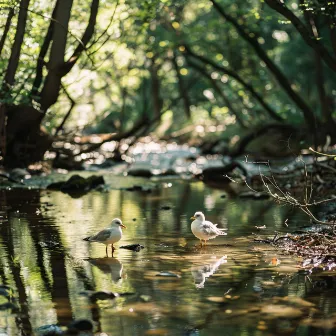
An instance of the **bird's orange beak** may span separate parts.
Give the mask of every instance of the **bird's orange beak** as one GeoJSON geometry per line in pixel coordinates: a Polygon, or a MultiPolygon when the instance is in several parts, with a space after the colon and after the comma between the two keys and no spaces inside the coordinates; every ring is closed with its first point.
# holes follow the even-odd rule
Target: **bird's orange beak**
{"type": "Polygon", "coordinates": [[[196,219],[193,215],[190,219],[195,220],[196,219]]]}
{"type": "Polygon", "coordinates": [[[125,229],[126,229],[126,226],[122,224],[120,226],[125,229]]]}

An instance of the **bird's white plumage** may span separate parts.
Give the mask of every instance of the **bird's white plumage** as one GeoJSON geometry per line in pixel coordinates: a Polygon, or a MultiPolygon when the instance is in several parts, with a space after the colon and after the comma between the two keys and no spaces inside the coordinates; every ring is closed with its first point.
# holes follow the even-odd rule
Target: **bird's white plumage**
{"type": "Polygon", "coordinates": [[[217,228],[217,224],[213,224],[212,222],[208,221],[205,220],[205,215],[201,212],[196,212],[192,218],[194,219],[194,220],[191,225],[191,230],[192,232],[198,239],[207,241],[207,240],[216,238],[219,235],[225,235],[227,234],[222,231],[222,229],[217,228]]]}
{"type": "Polygon", "coordinates": [[[122,237],[122,231],[120,225],[119,227],[115,227],[107,228],[90,237],[89,240],[91,242],[97,242],[102,243],[107,245],[109,244],[113,244],[119,241],[122,237]]]}
{"type": "Polygon", "coordinates": [[[98,242],[106,245],[106,249],[109,244],[113,245],[112,246],[112,249],[114,249],[113,244],[119,241],[122,237],[122,227],[126,228],[122,223],[121,219],[117,218],[116,218],[111,221],[111,226],[107,228],[102,230],[96,234],[83,239],[90,242],[98,242]]]}

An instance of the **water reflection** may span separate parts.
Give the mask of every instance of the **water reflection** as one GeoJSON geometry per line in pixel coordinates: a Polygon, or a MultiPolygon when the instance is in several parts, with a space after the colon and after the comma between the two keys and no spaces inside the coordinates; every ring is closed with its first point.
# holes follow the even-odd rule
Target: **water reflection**
{"type": "MultiPolygon", "coordinates": [[[[151,193],[131,192],[120,189],[102,193],[92,192],[79,199],[74,199],[59,192],[28,190],[0,191],[0,284],[8,286],[15,300],[15,308],[8,307],[0,312],[0,332],[9,335],[32,335],[39,326],[55,324],[65,327],[74,319],[87,319],[95,322],[95,332],[122,336],[160,334],[184,335],[187,325],[193,330],[201,330],[204,335],[222,335],[224,329],[232,336],[249,335],[262,335],[256,322],[262,318],[260,311],[263,305],[279,305],[274,297],[299,297],[311,302],[319,317],[325,318],[336,312],[335,289],[332,285],[320,292],[310,285],[315,283],[311,274],[308,282],[304,275],[297,276],[296,261],[292,258],[281,258],[281,264],[270,260],[280,259],[276,251],[269,251],[270,246],[250,246],[251,237],[243,238],[255,231],[254,226],[261,226],[265,224],[270,233],[281,230],[288,215],[287,209],[271,205],[269,201],[257,201],[223,198],[223,191],[208,189],[201,183],[186,183],[182,181],[172,181],[169,188],[165,188],[165,183],[156,182],[151,193]],[[82,239],[89,232],[105,228],[106,218],[121,217],[128,227],[122,240],[123,245],[139,243],[146,247],[138,253],[118,248],[115,253],[116,258],[102,258],[105,246],[97,244],[89,247],[82,239]],[[202,256],[192,247],[196,241],[190,231],[190,217],[196,209],[203,209],[211,222],[219,222],[225,218],[228,236],[221,238],[202,256]],[[92,304],[87,296],[80,294],[99,291],[135,294],[92,304]],[[162,270],[180,274],[180,278],[156,277],[162,270]],[[232,300],[227,297],[223,310],[223,293],[232,288],[232,300]],[[262,291],[254,291],[257,284],[262,291]],[[162,210],[167,204],[170,209],[162,210]]],[[[114,186],[126,185],[125,180],[106,177],[107,182],[114,186]]],[[[300,325],[311,313],[307,308],[293,324],[300,325]]],[[[294,230],[301,217],[293,212],[291,221],[294,230]]],[[[309,335],[309,327],[291,335],[309,335]]]]}
{"type": "Polygon", "coordinates": [[[227,256],[222,256],[222,257],[212,262],[208,262],[200,266],[192,267],[191,272],[192,276],[193,276],[196,288],[204,288],[204,285],[207,278],[208,278],[216,272],[220,265],[227,262],[227,256]]]}
{"type": "Polygon", "coordinates": [[[122,279],[123,265],[118,259],[114,258],[102,257],[104,258],[96,258],[88,259],[88,260],[91,264],[95,266],[101,271],[106,274],[110,274],[111,276],[111,280],[115,283],[121,283],[122,279]]]}

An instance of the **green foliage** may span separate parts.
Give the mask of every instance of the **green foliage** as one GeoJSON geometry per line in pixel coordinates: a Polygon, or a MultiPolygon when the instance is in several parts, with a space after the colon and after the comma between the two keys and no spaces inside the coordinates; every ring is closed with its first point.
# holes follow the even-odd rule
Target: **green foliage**
{"type": "MultiPolygon", "coordinates": [[[[227,116],[239,115],[245,123],[251,125],[264,122],[270,118],[257,100],[235,79],[210,66],[198,63],[211,78],[212,82],[189,63],[184,44],[188,45],[194,52],[236,73],[247,81],[275,112],[291,123],[298,124],[303,122],[302,114],[276,81],[263,62],[230,22],[220,16],[209,0],[192,1],[148,0],[140,2],[133,0],[101,2],[93,39],[74,68],[62,81],[64,87],[76,104],[64,128],[85,127],[91,131],[113,132],[130,128],[144,115],[150,120],[157,118],[159,113],[169,112],[165,122],[170,122],[170,132],[178,129],[194,120],[210,121],[216,124],[229,122],[227,116]],[[186,100],[190,106],[191,119],[186,115],[185,108],[186,100]],[[161,109],[157,111],[158,101],[161,109]]],[[[293,88],[314,111],[317,118],[321,118],[321,104],[316,79],[316,54],[306,44],[294,26],[262,1],[256,0],[218,0],[218,2],[261,47],[281,70],[293,88]]],[[[35,75],[37,58],[46,35],[54,3],[31,0],[26,32],[20,58],[15,84],[1,99],[7,103],[26,104],[37,104],[30,96],[35,75]]],[[[305,11],[310,11],[319,21],[319,31],[324,45],[331,51],[331,45],[328,37],[330,24],[335,24],[334,1],[305,0],[301,6],[295,1],[291,1],[286,5],[304,22],[305,11]]],[[[65,59],[72,54],[87,25],[91,1],[75,1],[72,10],[65,59]]],[[[58,100],[44,120],[45,125],[51,133],[62,121],[70,106],[69,100],[63,89],[58,100]]],[[[336,76],[324,66],[324,88],[329,101],[336,100],[336,76]]],[[[4,75],[14,39],[15,30],[11,29],[6,40],[0,59],[1,74],[4,75]]],[[[0,6],[4,7],[18,3],[16,1],[3,1],[0,6]]],[[[1,26],[5,25],[6,15],[1,15],[0,20],[1,26]]],[[[18,21],[15,15],[13,26],[18,21]]]]}

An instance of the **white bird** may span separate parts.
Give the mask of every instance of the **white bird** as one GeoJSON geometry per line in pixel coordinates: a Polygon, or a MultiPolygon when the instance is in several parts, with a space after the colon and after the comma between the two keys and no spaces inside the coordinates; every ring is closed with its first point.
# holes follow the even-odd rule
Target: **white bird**
{"type": "Polygon", "coordinates": [[[83,239],[83,240],[91,242],[97,242],[102,243],[106,245],[106,255],[108,255],[107,249],[109,244],[111,244],[112,256],[115,249],[113,245],[115,243],[119,241],[122,237],[122,229],[120,228],[127,228],[122,223],[121,219],[117,218],[114,218],[111,223],[111,227],[105,229],[92,236],[87,237],[83,239]]]}
{"type": "Polygon", "coordinates": [[[213,224],[212,222],[208,221],[205,220],[205,215],[201,212],[197,212],[189,219],[193,219],[193,221],[191,225],[191,230],[194,235],[199,239],[200,239],[201,245],[202,247],[203,245],[203,239],[205,246],[207,240],[216,238],[219,235],[227,235],[221,230],[225,230],[217,228],[217,224],[213,224]]]}

